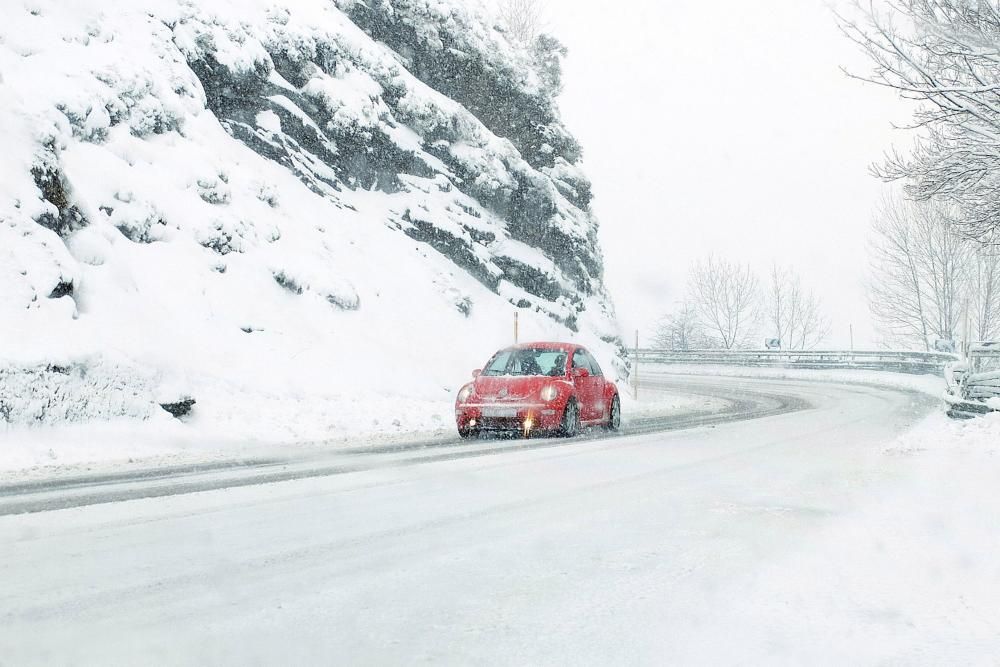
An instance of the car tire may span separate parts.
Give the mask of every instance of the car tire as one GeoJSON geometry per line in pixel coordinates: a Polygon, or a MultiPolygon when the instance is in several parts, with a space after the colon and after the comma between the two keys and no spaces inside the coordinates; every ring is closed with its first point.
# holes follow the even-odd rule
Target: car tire
{"type": "Polygon", "coordinates": [[[578,405],[575,399],[570,398],[567,403],[564,409],[560,427],[560,436],[570,438],[576,436],[580,430],[580,418],[578,405]]]}
{"type": "Polygon", "coordinates": [[[479,433],[478,429],[462,429],[458,429],[459,436],[463,439],[472,439],[478,437],[479,433]]]}
{"type": "Polygon", "coordinates": [[[608,420],[605,426],[606,430],[611,431],[620,431],[621,421],[620,397],[616,394],[612,400],[611,407],[609,411],[608,420]]]}

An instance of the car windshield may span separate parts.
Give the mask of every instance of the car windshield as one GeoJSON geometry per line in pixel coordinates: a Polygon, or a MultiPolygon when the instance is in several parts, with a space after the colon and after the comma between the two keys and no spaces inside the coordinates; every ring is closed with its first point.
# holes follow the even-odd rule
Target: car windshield
{"type": "Polygon", "coordinates": [[[566,360],[567,356],[565,351],[557,349],[535,348],[503,350],[495,355],[484,369],[482,375],[487,376],[562,376],[565,372],[566,360]]]}

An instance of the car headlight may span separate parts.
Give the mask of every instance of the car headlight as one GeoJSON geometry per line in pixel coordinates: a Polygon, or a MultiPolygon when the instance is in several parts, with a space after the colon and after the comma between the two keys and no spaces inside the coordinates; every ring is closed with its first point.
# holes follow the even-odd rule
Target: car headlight
{"type": "Polygon", "coordinates": [[[556,386],[551,384],[545,386],[541,391],[540,395],[543,401],[551,401],[555,399],[558,395],[558,390],[556,386]]]}
{"type": "Polygon", "coordinates": [[[474,389],[473,384],[468,384],[462,388],[458,394],[457,399],[460,402],[465,402],[472,396],[474,389]]]}

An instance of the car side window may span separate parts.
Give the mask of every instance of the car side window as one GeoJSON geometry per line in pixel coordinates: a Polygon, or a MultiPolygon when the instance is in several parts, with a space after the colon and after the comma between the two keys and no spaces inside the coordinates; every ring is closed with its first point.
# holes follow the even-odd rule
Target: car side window
{"type": "Polygon", "coordinates": [[[586,358],[587,354],[585,350],[581,349],[577,349],[573,355],[572,368],[586,368],[590,371],[590,368],[586,358]]]}
{"type": "Polygon", "coordinates": [[[589,364],[591,375],[596,376],[603,376],[602,370],[594,357],[588,351],[587,358],[589,364]]]}

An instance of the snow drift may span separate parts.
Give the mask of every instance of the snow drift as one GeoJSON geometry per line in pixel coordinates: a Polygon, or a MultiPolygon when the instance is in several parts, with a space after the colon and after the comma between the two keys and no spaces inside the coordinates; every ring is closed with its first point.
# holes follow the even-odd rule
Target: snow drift
{"type": "Polygon", "coordinates": [[[590,345],[608,368],[618,365],[621,345],[605,288],[588,181],[578,167],[580,148],[561,123],[556,105],[561,46],[545,37],[530,51],[512,47],[481,11],[457,0],[212,0],[137,0],[124,5],[103,0],[11,0],[0,11],[0,241],[0,422],[31,424],[127,416],[145,420],[169,397],[190,396],[198,400],[189,422],[265,437],[323,437],[350,420],[355,428],[410,427],[450,421],[451,394],[494,348],[511,342],[514,311],[520,312],[522,337],[574,338],[590,345]],[[357,409],[369,397],[378,410],[357,409]]]}

